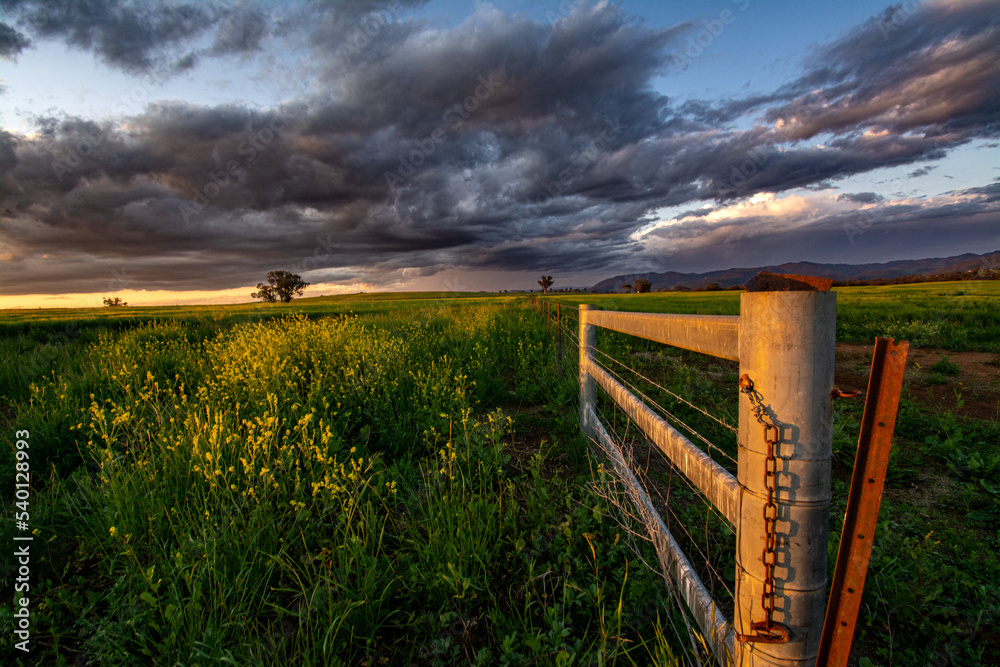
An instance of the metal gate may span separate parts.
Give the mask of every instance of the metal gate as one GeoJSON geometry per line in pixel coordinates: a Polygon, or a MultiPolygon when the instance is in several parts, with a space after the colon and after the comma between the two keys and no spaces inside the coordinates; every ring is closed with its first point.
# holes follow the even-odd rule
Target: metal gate
{"type": "Polygon", "coordinates": [[[815,665],[822,634],[826,599],[828,518],[831,495],[832,411],[835,350],[836,293],[828,291],[780,291],[742,293],[740,316],[672,315],[603,311],[580,305],[580,425],[605,450],[652,536],[661,566],[687,605],[720,665],[815,665]],[[597,326],[709,355],[739,361],[740,386],[732,389],[739,394],[738,471],[735,477],[670,425],[596,363],[594,356],[597,326]],[[595,385],[600,385],[640,428],[648,439],[688,478],[736,529],[735,619],[723,615],[635,477],[621,451],[602,424],[595,409],[595,385]]]}

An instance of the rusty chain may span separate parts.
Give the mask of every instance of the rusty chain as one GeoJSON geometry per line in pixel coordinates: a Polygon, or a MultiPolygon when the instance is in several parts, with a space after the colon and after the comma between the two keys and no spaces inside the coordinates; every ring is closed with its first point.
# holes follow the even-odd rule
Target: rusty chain
{"type": "Polygon", "coordinates": [[[774,579],[774,570],[777,562],[776,549],[776,527],[778,512],[775,499],[777,466],[775,449],[780,437],[779,427],[765,419],[765,408],[760,393],[754,390],[753,383],[747,374],[743,374],[739,382],[740,390],[749,397],[755,418],[764,428],[764,439],[767,444],[767,456],[765,462],[765,484],[767,499],[763,509],[765,532],[765,543],[761,558],[765,570],[765,574],[761,596],[761,603],[766,619],[751,624],[752,634],[737,634],[737,640],[746,643],[786,643],[789,639],[789,632],[786,626],[773,622],[775,584],[774,579]]]}

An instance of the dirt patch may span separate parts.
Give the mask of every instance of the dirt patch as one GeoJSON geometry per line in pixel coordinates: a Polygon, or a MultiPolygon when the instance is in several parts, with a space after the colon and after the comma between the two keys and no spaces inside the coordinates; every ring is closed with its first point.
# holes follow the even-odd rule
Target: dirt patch
{"type": "MultiPolygon", "coordinates": [[[[973,352],[949,352],[945,350],[925,348],[917,349],[910,347],[904,378],[910,392],[923,404],[935,412],[953,411],[958,415],[987,420],[1000,420],[1000,368],[997,364],[999,356],[993,353],[973,352]],[[932,369],[945,355],[957,368],[952,376],[932,369]],[[965,406],[956,409],[958,394],[962,398],[965,406]]],[[[836,344],[836,383],[843,390],[867,390],[874,345],[836,344]]]]}
{"type": "Polygon", "coordinates": [[[892,503],[904,503],[921,512],[925,518],[930,518],[928,513],[939,510],[943,499],[953,497],[957,494],[958,484],[954,479],[930,466],[922,466],[917,475],[917,479],[901,487],[886,484],[883,494],[883,498],[892,503]]]}

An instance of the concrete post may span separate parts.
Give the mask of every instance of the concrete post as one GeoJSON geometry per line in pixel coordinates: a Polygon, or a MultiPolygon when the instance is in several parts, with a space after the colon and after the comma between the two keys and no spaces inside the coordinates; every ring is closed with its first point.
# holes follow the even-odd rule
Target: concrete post
{"type": "MultiPolygon", "coordinates": [[[[766,665],[815,665],[822,632],[826,597],[828,522],[832,449],[832,390],[834,383],[836,293],[819,291],[782,291],[742,293],[739,338],[740,375],[747,374],[765,409],[765,419],[779,427],[779,436],[775,450],[777,511],[774,579],[775,585],[773,621],[788,627],[790,638],[785,644],[735,642],[735,664],[744,667],[766,665]]],[[[766,569],[762,559],[765,543],[764,507],[766,503],[765,470],[767,451],[764,427],[758,422],[748,395],[740,392],[738,477],[741,497],[740,520],[737,529],[736,604],[735,629],[738,634],[752,634],[751,623],[765,620],[761,597],[766,569]]]]}
{"type": "Polygon", "coordinates": [[[588,424],[587,412],[589,407],[593,407],[595,400],[595,384],[594,379],[587,370],[587,360],[593,357],[595,353],[596,337],[596,327],[588,323],[588,313],[593,309],[591,305],[579,304],[579,377],[580,395],[579,408],[580,412],[579,421],[582,430],[585,436],[591,436],[594,425],[588,424]]]}

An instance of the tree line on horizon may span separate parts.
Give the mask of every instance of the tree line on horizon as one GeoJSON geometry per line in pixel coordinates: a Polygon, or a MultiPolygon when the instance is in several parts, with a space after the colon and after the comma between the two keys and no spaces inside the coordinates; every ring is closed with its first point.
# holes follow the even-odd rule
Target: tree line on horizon
{"type": "Polygon", "coordinates": [[[957,281],[984,280],[1000,280],[1000,269],[980,269],[961,272],[953,272],[938,274],[913,274],[891,278],[876,278],[864,280],[854,280],[834,281],[834,286],[873,286],[957,281]]]}
{"type": "MultiPolygon", "coordinates": [[[[834,280],[833,287],[858,286],[877,286],[939,282],[981,280],[1000,280],[1000,268],[984,268],[983,269],[935,274],[912,274],[890,278],[834,280]]],[[[256,292],[251,294],[252,298],[271,303],[279,301],[286,304],[296,297],[301,297],[304,290],[310,283],[304,281],[299,275],[283,270],[268,271],[266,283],[258,283],[256,292]]],[[[743,290],[742,284],[723,287],[720,283],[714,282],[701,287],[690,287],[678,284],[666,289],[654,289],[651,282],[644,278],[638,278],[621,286],[625,293],[711,291],[728,291],[743,290]]],[[[119,297],[104,297],[103,302],[106,307],[125,307],[129,305],[119,297]]],[[[538,283],[545,295],[555,282],[551,275],[542,275],[538,283]]],[[[496,293],[505,293],[509,290],[500,290],[496,293]]]]}
{"type": "MultiPolygon", "coordinates": [[[[961,272],[952,272],[937,274],[912,274],[890,278],[881,278],[836,280],[832,283],[836,287],[855,286],[876,286],[938,282],[982,280],[1000,280],[1000,269],[981,269],[961,272]]],[[[694,287],[678,284],[668,288],[653,289],[645,286],[650,282],[645,279],[636,279],[632,284],[626,283],[621,286],[625,293],[636,293],[649,291],[660,292],[717,291],[743,290],[743,285],[732,285],[725,287],[718,282],[714,282],[698,287],[694,287]],[[641,281],[642,285],[645,289],[641,289],[635,285],[641,281]]]]}

